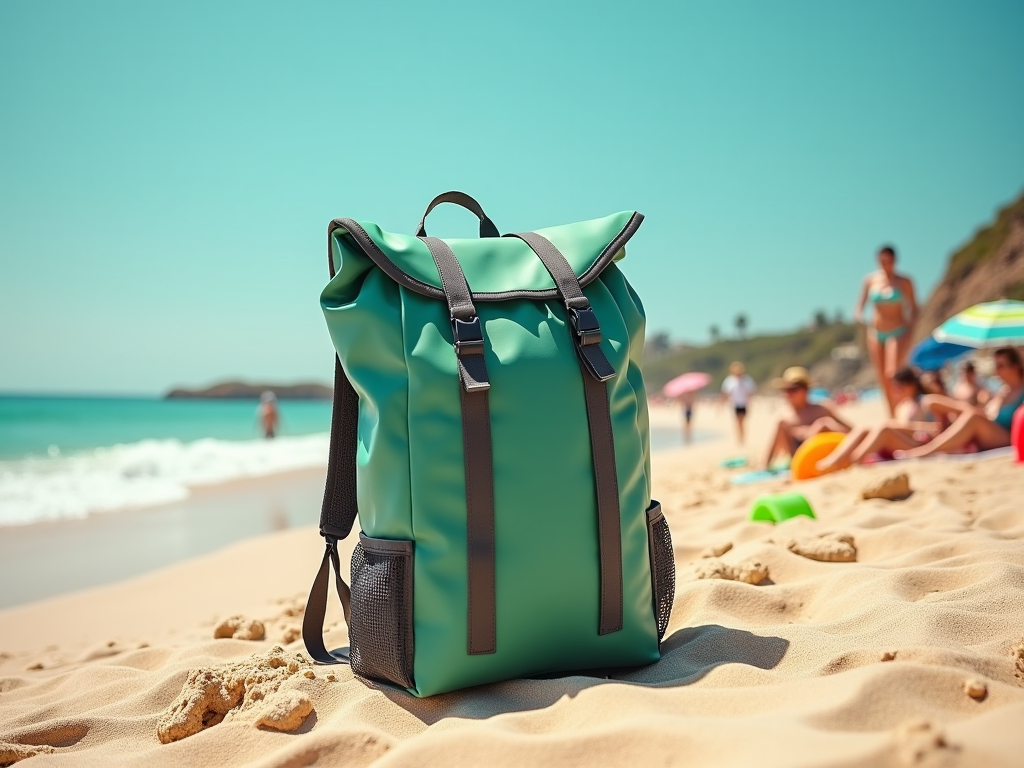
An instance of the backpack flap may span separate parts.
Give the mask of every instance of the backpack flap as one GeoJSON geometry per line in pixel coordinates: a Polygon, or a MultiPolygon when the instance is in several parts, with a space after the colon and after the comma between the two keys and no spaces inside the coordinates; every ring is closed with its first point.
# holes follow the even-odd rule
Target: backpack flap
{"type": "MultiPolygon", "coordinates": [[[[441,300],[445,298],[442,282],[430,252],[423,240],[417,237],[385,232],[376,224],[342,218],[331,221],[329,238],[336,275],[320,297],[324,303],[344,302],[347,297],[346,287],[351,286],[374,264],[397,283],[425,296],[441,300]]],[[[539,300],[559,299],[559,295],[552,277],[527,243],[514,237],[445,240],[461,266],[475,301],[497,301],[520,298],[539,300]]],[[[561,252],[584,288],[596,279],[609,264],[624,257],[624,246],[642,224],[643,214],[626,211],[598,219],[536,230],[561,252]]]]}

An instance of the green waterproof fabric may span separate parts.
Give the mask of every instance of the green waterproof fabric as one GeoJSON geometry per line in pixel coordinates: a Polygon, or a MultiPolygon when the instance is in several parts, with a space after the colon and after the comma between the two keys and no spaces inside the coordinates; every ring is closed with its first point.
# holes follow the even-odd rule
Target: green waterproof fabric
{"type": "MultiPolygon", "coordinates": [[[[465,485],[459,382],[447,308],[443,299],[427,296],[420,285],[441,286],[427,247],[415,237],[389,234],[366,222],[359,225],[389,260],[414,280],[403,285],[391,277],[344,228],[334,231],[332,246],[337,274],[322,292],[321,303],[341,362],[360,399],[357,475],[360,528],[367,537],[414,541],[414,694],[422,696],[504,679],[588,668],[650,664],[659,658],[659,642],[653,609],[645,511],[650,503],[649,423],[641,366],[645,320],[642,305],[616,265],[609,262],[595,275],[594,263],[636,215],[627,211],[606,218],[543,230],[584,280],[585,291],[600,321],[603,351],[618,374],[607,383],[614,436],[620,505],[623,564],[623,630],[598,635],[599,579],[597,516],[589,430],[580,369],[560,299],[481,299],[475,303],[484,328],[486,364],[489,372],[495,503],[497,652],[489,655],[467,654],[467,578],[465,485]]],[[[537,256],[516,238],[446,241],[458,257],[473,293],[551,290],[553,283],[537,256]]]]}

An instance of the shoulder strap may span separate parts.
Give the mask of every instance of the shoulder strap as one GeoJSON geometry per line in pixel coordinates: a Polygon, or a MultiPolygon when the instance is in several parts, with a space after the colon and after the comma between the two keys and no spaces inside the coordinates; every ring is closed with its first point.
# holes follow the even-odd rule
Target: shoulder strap
{"type": "Polygon", "coordinates": [[[493,466],[489,403],[490,381],[484,358],[485,342],[482,323],[477,315],[468,284],[456,256],[445,242],[437,238],[421,236],[433,258],[441,279],[452,325],[453,341],[460,381],[460,401],[462,425],[467,517],[467,650],[470,655],[496,653],[495,513],[493,466]]]}
{"type": "Polygon", "coordinates": [[[590,431],[597,511],[600,567],[600,591],[599,634],[608,634],[621,630],[623,625],[623,581],[620,513],[614,441],[606,382],[615,376],[615,371],[600,348],[602,337],[597,317],[581,288],[578,279],[564,256],[549,240],[533,231],[506,235],[524,240],[536,254],[552,277],[565,304],[567,320],[572,332],[582,376],[585,401],[590,431]]]}
{"type": "MultiPolygon", "coordinates": [[[[330,585],[330,569],[334,570],[336,590],[342,605],[346,623],[349,617],[351,591],[340,572],[337,542],[346,538],[350,533],[357,516],[356,475],[356,458],[358,411],[358,396],[347,377],[338,357],[335,356],[334,393],[326,485],[320,519],[320,532],[326,543],[324,557],[308,598],[302,626],[303,641],[309,655],[318,662],[328,664],[348,662],[348,648],[330,651],[324,646],[323,631],[330,585]]],[[[329,229],[328,236],[328,260],[331,279],[335,276],[329,229]]]]}

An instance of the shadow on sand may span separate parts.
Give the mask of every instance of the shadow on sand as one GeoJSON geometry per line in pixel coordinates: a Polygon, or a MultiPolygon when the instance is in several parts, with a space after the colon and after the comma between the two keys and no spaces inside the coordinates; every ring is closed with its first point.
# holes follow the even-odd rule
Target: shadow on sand
{"type": "Polygon", "coordinates": [[[565,696],[574,697],[585,689],[604,684],[614,683],[653,687],[670,687],[690,684],[702,678],[718,666],[729,664],[743,664],[766,670],[777,667],[788,649],[789,641],[775,636],[760,636],[744,630],[732,629],[715,624],[677,630],[662,643],[662,660],[647,667],[610,670],[583,670],[564,675],[513,680],[420,699],[396,688],[367,681],[368,686],[379,690],[392,701],[428,725],[449,717],[482,719],[503,713],[547,708],[565,696]]]}

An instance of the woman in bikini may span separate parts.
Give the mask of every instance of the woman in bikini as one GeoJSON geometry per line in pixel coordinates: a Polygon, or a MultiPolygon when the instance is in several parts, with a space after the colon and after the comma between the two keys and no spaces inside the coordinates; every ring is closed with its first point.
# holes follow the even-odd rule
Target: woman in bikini
{"type": "Polygon", "coordinates": [[[896,252],[892,246],[883,246],[878,253],[879,270],[870,274],[865,278],[855,311],[855,320],[863,324],[865,305],[870,302],[874,309],[872,324],[867,333],[867,347],[890,409],[890,414],[894,414],[899,396],[891,384],[893,375],[905,364],[909,352],[912,332],[918,313],[913,284],[911,278],[895,273],[896,252]]]}
{"type": "Polygon", "coordinates": [[[928,443],[903,453],[903,457],[918,458],[942,452],[947,453],[963,452],[973,446],[980,451],[1009,446],[1011,442],[1010,430],[1016,410],[1024,406],[1024,365],[1017,349],[1005,346],[994,353],[995,372],[1005,385],[1000,392],[983,407],[972,406],[965,402],[938,395],[930,395],[923,398],[922,405],[941,419],[950,421],[951,425],[928,443]]]}

